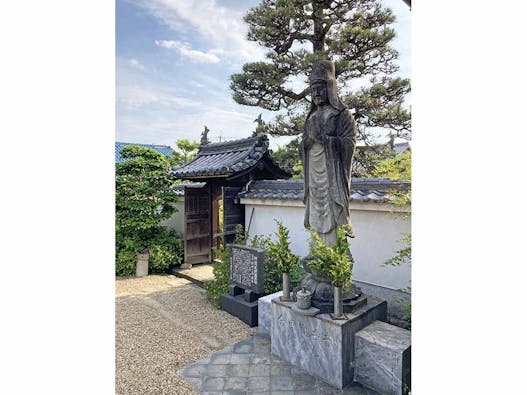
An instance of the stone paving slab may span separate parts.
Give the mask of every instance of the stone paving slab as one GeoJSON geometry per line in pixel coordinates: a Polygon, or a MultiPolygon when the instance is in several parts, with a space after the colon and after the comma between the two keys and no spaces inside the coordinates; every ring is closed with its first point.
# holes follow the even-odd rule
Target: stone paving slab
{"type": "Polygon", "coordinates": [[[213,268],[213,264],[198,264],[189,269],[183,269],[180,267],[178,267],[171,269],[171,273],[175,276],[192,282],[201,287],[203,287],[203,284],[214,279],[213,268]]]}
{"type": "Polygon", "coordinates": [[[358,384],[354,384],[341,390],[335,388],[317,378],[281,359],[271,353],[270,340],[266,335],[254,334],[248,338],[216,352],[209,357],[200,360],[184,367],[178,373],[183,379],[192,385],[203,394],[243,395],[248,394],[272,394],[313,395],[317,394],[380,395],[376,392],[365,388],[358,384]]]}

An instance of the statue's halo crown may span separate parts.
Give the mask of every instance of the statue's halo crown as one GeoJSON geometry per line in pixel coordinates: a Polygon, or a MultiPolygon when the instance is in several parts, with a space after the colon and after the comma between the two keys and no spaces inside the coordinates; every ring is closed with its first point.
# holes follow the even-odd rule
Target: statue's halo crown
{"type": "Polygon", "coordinates": [[[333,62],[328,60],[322,60],[324,61],[319,61],[314,64],[312,71],[310,75],[310,84],[318,81],[324,81],[335,80],[335,67],[333,62]]]}

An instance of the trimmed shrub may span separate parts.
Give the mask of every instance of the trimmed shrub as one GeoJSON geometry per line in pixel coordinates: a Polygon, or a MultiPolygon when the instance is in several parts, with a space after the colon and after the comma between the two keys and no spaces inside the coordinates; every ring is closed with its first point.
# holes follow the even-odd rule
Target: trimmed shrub
{"type": "Polygon", "coordinates": [[[117,241],[116,256],[116,276],[131,276],[135,275],[136,271],[137,254],[144,249],[139,242],[130,238],[125,238],[117,241]]]}
{"type": "MultiPolygon", "coordinates": [[[[247,236],[243,231],[243,227],[237,227],[237,235],[235,241],[236,244],[247,245],[264,250],[264,294],[268,294],[280,291],[282,288],[282,272],[275,261],[271,258],[270,247],[272,241],[269,235],[257,235],[246,242],[247,236]]],[[[219,261],[214,264],[213,271],[215,279],[205,284],[206,294],[208,299],[217,307],[219,307],[221,295],[229,292],[230,264],[231,249],[228,244],[224,249],[215,251],[219,261]]],[[[297,265],[290,271],[290,277],[291,287],[294,289],[306,275],[305,269],[297,265]]]]}

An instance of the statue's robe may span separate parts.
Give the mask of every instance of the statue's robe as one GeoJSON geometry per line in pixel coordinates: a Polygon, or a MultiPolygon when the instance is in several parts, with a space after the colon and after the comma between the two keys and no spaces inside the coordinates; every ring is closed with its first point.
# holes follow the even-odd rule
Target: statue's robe
{"type": "Polygon", "coordinates": [[[300,149],[304,166],[304,202],[306,206],[304,224],[306,228],[312,228],[320,234],[334,233],[336,227],[343,224],[349,224],[351,229],[351,220],[349,211],[351,180],[351,173],[352,159],[356,144],[356,125],[351,110],[338,110],[329,106],[329,111],[323,112],[319,110],[312,111],[307,119],[300,149]],[[319,136],[314,141],[310,136],[319,136]]]}

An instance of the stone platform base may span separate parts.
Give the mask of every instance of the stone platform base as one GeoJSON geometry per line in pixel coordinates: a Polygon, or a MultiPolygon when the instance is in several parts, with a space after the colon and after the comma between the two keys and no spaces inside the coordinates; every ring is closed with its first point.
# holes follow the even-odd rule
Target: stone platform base
{"type": "Polygon", "coordinates": [[[251,327],[258,326],[258,301],[247,301],[244,294],[240,295],[234,296],[228,294],[224,294],[221,296],[220,303],[221,309],[235,316],[244,322],[251,327]]]}
{"type": "Polygon", "coordinates": [[[258,299],[258,333],[270,337],[271,335],[272,309],[271,302],[273,299],[278,298],[282,295],[283,291],[278,291],[278,292],[268,295],[262,297],[258,299]]]}
{"type": "Polygon", "coordinates": [[[282,302],[278,299],[272,299],[271,349],[272,353],[298,367],[320,378],[326,382],[340,389],[353,382],[354,372],[354,334],[376,320],[387,321],[387,306],[386,301],[368,296],[366,304],[357,308],[354,312],[346,314],[347,320],[332,320],[329,314],[321,314],[314,316],[299,314],[293,310],[293,304],[288,302],[282,302]]]}
{"type": "Polygon", "coordinates": [[[376,321],[358,332],[355,336],[355,380],[365,386],[384,394],[395,395],[402,395],[409,392],[411,382],[410,378],[411,372],[411,335],[410,331],[380,321],[376,321]]]}

